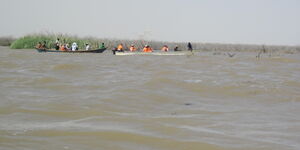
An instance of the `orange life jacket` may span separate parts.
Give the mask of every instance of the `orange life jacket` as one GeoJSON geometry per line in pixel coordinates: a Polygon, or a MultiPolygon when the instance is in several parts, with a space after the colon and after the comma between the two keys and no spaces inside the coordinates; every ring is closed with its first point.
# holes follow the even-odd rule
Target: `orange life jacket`
{"type": "Polygon", "coordinates": [[[123,50],[123,46],[121,45],[119,45],[117,49],[118,50],[123,50]]]}
{"type": "Polygon", "coordinates": [[[143,50],[143,52],[153,52],[153,49],[150,47],[145,47],[143,50]]]}
{"type": "Polygon", "coordinates": [[[63,44],[61,47],[60,45],[60,50],[63,51],[65,51],[65,46],[63,44]]]}

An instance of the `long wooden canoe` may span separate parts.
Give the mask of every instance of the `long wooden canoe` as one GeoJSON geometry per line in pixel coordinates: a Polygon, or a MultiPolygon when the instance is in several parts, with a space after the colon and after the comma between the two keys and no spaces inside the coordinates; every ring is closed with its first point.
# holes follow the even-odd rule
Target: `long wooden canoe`
{"type": "Polygon", "coordinates": [[[40,49],[36,48],[37,51],[40,52],[52,52],[67,53],[103,53],[106,49],[107,48],[92,50],[86,50],[72,51],[64,51],[52,49],[40,49]]]}
{"type": "Polygon", "coordinates": [[[189,51],[184,52],[182,51],[178,52],[154,52],[150,53],[140,52],[115,52],[115,55],[122,56],[140,55],[152,55],[167,56],[178,56],[189,55],[193,55],[193,53],[189,51]]]}

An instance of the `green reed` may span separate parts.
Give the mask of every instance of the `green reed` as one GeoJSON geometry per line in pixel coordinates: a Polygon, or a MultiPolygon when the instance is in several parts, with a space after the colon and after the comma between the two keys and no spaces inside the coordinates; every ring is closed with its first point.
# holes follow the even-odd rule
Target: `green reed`
{"type": "Polygon", "coordinates": [[[46,46],[49,48],[54,48],[55,46],[56,39],[58,38],[60,39],[60,43],[64,44],[68,44],[70,45],[74,42],[76,42],[81,50],[82,49],[83,49],[87,43],[91,45],[93,47],[98,47],[98,43],[96,39],[86,38],[81,38],[74,36],[58,34],[30,34],[32,35],[27,35],[18,39],[12,43],[11,48],[14,49],[33,49],[39,42],[44,43],[42,42],[46,42],[46,46]]]}
{"type": "MultiPolygon", "coordinates": [[[[171,50],[178,46],[180,50],[187,50],[187,42],[176,42],[154,41],[148,41],[141,39],[136,40],[120,39],[94,38],[96,37],[80,37],[72,35],[64,34],[58,33],[60,34],[48,33],[39,33],[37,34],[30,34],[23,37],[19,38],[12,43],[11,46],[12,49],[34,49],[38,42],[46,42],[46,46],[49,48],[54,48],[56,39],[59,38],[62,44],[67,44],[67,43],[71,46],[72,42],[76,42],[80,49],[84,49],[86,43],[88,43],[92,49],[97,49],[101,43],[105,43],[105,46],[109,49],[113,49],[118,46],[118,44],[122,43],[125,50],[128,50],[131,44],[134,44],[140,51],[145,44],[150,45],[153,49],[157,50],[161,49],[163,45],[168,45],[171,50]]],[[[224,52],[261,52],[262,50],[267,53],[282,52],[286,52],[291,53],[300,52],[300,46],[279,46],[265,45],[243,44],[231,44],[209,43],[192,43],[194,50],[199,51],[210,51],[215,52],[213,51],[224,52]]]]}

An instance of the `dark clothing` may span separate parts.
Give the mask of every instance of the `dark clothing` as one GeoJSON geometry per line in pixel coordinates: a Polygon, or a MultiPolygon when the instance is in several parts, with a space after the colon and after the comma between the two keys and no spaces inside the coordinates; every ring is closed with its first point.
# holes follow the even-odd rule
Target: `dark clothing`
{"type": "Polygon", "coordinates": [[[174,51],[179,51],[177,46],[176,48],[175,46],[174,51]]]}
{"type": "Polygon", "coordinates": [[[189,41],[188,46],[188,50],[193,51],[192,45],[189,41]]]}
{"type": "Polygon", "coordinates": [[[56,44],[55,47],[56,50],[59,50],[59,44],[56,44]]]}

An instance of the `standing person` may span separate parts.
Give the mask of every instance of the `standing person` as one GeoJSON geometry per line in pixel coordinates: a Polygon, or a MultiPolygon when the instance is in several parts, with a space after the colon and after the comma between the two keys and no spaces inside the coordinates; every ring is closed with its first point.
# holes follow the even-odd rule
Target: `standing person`
{"type": "Polygon", "coordinates": [[[104,43],[102,43],[100,47],[99,45],[99,49],[105,49],[106,48],[104,43]]]}
{"type": "Polygon", "coordinates": [[[76,51],[78,48],[76,47],[78,47],[76,42],[73,43],[71,49],[72,47],[72,51],[76,51]]]}
{"type": "Polygon", "coordinates": [[[161,51],[166,52],[170,51],[169,50],[169,49],[167,45],[164,45],[161,50],[161,51]]]}
{"type": "Polygon", "coordinates": [[[88,44],[86,44],[86,50],[90,50],[90,45],[88,44]]]}
{"type": "Polygon", "coordinates": [[[144,50],[143,48],[143,52],[149,53],[153,52],[153,50],[149,45],[145,45],[144,50]]]}
{"type": "Polygon", "coordinates": [[[58,38],[57,38],[55,43],[58,44],[56,43],[60,43],[60,39],[58,38]]]}
{"type": "Polygon", "coordinates": [[[55,49],[58,50],[59,50],[60,46],[60,40],[61,39],[57,38],[55,44],[55,49]]]}
{"type": "Polygon", "coordinates": [[[123,48],[123,44],[119,44],[117,49],[119,52],[123,52],[124,51],[123,48]]]}
{"type": "Polygon", "coordinates": [[[193,51],[192,45],[189,41],[188,46],[188,50],[193,51]]]}
{"type": "Polygon", "coordinates": [[[135,52],[137,50],[134,44],[133,43],[130,47],[130,51],[133,52],[135,52]]]}

